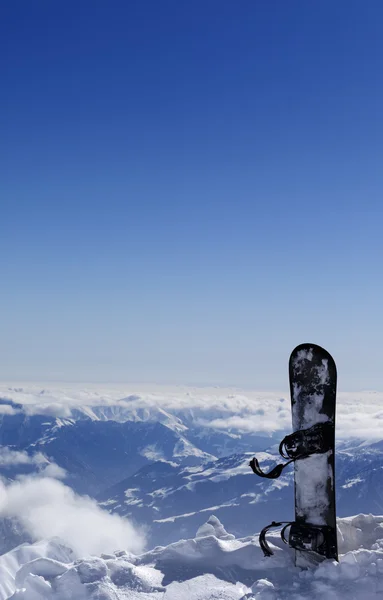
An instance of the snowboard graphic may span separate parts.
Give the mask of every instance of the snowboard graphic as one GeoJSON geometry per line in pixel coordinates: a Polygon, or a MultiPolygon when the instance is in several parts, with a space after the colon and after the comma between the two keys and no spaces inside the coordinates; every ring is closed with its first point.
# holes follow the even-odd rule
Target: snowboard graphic
{"type": "MultiPolygon", "coordinates": [[[[295,348],[290,356],[289,369],[293,430],[297,432],[318,426],[321,431],[320,440],[322,452],[311,454],[304,459],[295,461],[295,521],[297,525],[321,526],[323,541],[316,539],[316,552],[296,551],[296,565],[304,567],[318,563],[324,557],[337,559],[336,517],[335,504],[335,469],[334,465],[335,449],[335,415],[337,374],[334,360],[326,350],[314,344],[302,344],[295,348]]],[[[310,444],[306,435],[305,444],[310,444]]]]}
{"type": "Polygon", "coordinates": [[[337,559],[337,552],[334,457],[335,453],[335,415],[337,372],[334,360],[326,350],[314,344],[301,344],[294,349],[290,357],[289,372],[291,398],[293,433],[285,437],[280,444],[279,449],[281,456],[287,459],[286,463],[277,465],[268,473],[263,472],[255,456],[250,462],[251,469],[259,476],[272,479],[277,478],[290,463],[294,463],[295,511],[295,522],[274,522],[262,530],[259,539],[261,547],[266,557],[273,554],[266,540],[266,534],[269,528],[283,526],[281,533],[282,540],[296,550],[296,566],[303,567],[315,566],[325,558],[337,559]]]}

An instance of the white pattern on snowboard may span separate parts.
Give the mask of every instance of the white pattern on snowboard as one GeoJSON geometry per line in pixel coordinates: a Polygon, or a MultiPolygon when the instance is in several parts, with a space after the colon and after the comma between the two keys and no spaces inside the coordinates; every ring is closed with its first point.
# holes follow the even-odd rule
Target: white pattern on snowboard
{"type": "Polygon", "coordinates": [[[304,517],[306,521],[314,525],[326,525],[326,514],[328,510],[328,495],[327,482],[332,480],[332,469],[327,460],[332,451],[322,454],[317,454],[296,462],[295,465],[295,475],[296,481],[300,482],[304,485],[296,485],[296,505],[302,509],[297,515],[304,517]],[[303,484],[309,480],[311,485],[309,486],[303,484]]]}
{"type": "MultiPolygon", "coordinates": [[[[307,398],[300,414],[296,412],[293,415],[293,427],[294,431],[301,429],[306,429],[318,423],[330,421],[327,415],[320,412],[323,406],[324,398],[324,394],[316,393],[307,398]]],[[[294,403],[298,402],[302,387],[295,383],[293,385],[293,399],[294,403]]]]}

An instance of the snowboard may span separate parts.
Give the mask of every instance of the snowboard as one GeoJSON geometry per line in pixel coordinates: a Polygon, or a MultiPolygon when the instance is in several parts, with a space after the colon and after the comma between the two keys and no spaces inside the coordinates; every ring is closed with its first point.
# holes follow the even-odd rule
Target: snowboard
{"type": "Polygon", "coordinates": [[[305,458],[294,462],[295,496],[295,520],[297,527],[294,532],[291,528],[289,544],[296,548],[295,565],[306,568],[314,566],[326,558],[337,560],[337,548],[335,494],[335,418],[337,373],[334,359],[326,350],[314,344],[306,343],[296,347],[290,356],[289,369],[293,431],[298,433],[303,430],[315,431],[315,427],[320,427],[321,434],[320,442],[322,452],[311,454],[305,458]],[[315,552],[310,551],[310,526],[315,536],[315,526],[318,526],[318,538],[315,545],[315,552]],[[298,547],[307,548],[302,551],[298,547]],[[300,529],[300,525],[306,526],[300,529]]]}

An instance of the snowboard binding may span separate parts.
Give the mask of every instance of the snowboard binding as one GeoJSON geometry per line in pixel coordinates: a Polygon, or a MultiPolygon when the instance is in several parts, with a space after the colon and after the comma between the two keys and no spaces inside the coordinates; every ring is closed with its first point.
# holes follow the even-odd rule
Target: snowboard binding
{"type": "Polygon", "coordinates": [[[279,446],[279,452],[282,457],[289,460],[287,462],[276,465],[270,472],[266,473],[261,470],[258,460],[254,457],[249,464],[255,474],[264,478],[274,479],[280,476],[284,468],[294,461],[304,459],[313,454],[324,453],[330,450],[332,446],[331,441],[334,435],[333,424],[328,421],[323,423],[319,423],[305,430],[299,430],[286,436],[281,442],[279,446]]]}
{"type": "Polygon", "coordinates": [[[304,523],[290,522],[274,522],[263,528],[259,536],[259,543],[265,557],[271,557],[273,553],[266,539],[266,534],[269,529],[276,527],[283,527],[280,533],[283,542],[296,550],[303,551],[314,552],[328,558],[333,558],[336,551],[336,539],[334,539],[334,530],[330,527],[313,525],[304,523]],[[290,528],[288,539],[286,537],[286,530],[290,528]]]}

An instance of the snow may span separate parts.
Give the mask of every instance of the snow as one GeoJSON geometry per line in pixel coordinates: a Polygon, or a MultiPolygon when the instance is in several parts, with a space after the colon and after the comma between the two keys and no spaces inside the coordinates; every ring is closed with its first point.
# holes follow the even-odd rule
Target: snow
{"type": "MultiPolygon", "coordinates": [[[[16,588],[16,577],[18,583],[22,578],[25,582],[28,573],[34,573],[33,561],[40,560],[47,561],[47,565],[52,561],[57,561],[57,564],[63,564],[66,571],[67,567],[65,565],[75,558],[75,553],[67,546],[62,543],[57,537],[51,540],[38,542],[32,545],[24,544],[5,554],[0,557],[0,600],[6,600],[16,588]]],[[[47,566],[47,573],[52,566],[47,566]]],[[[33,577],[29,579],[33,580],[33,577]]]]}
{"type": "Polygon", "coordinates": [[[164,456],[163,452],[159,449],[158,449],[154,443],[143,448],[140,452],[140,454],[149,460],[155,462],[155,461],[164,460],[164,456]]]}
{"type": "MultiPolygon", "coordinates": [[[[275,531],[268,538],[275,555],[266,559],[260,550],[256,533],[264,517],[279,518],[293,496],[291,471],[266,485],[256,480],[247,465],[254,451],[267,471],[275,462],[273,446],[283,434],[291,431],[290,401],[283,398],[288,393],[194,388],[143,389],[139,387],[107,389],[46,389],[43,394],[36,386],[28,385],[23,388],[3,389],[5,395],[18,403],[0,405],[0,423],[6,424],[13,414],[24,416],[26,425],[32,421],[30,446],[1,451],[0,460],[8,478],[0,503],[11,515],[25,520],[34,527],[35,539],[58,534],[61,538],[23,544],[0,557],[0,600],[120,600],[229,600],[233,599],[250,600],[376,600],[383,597],[383,516],[360,515],[338,519],[339,563],[327,561],[309,570],[295,568],[293,551],[283,544],[275,531]],[[158,465],[131,475],[124,472],[131,456],[120,452],[122,484],[110,499],[107,494],[103,506],[111,509],[116,506],[134,522],[137,516],[148,512],[148,524],[158,536],[153,544],[164,543],[146,552],[130,544],[130,534],[122,535],[123,521],[85,519],[90,510],[97,516],[98,506],[71,495],[61,482],[47,484],[39,470],[44,468],[44,478],[65,476],[48,452],[50,439],[67,442],[63,430],[73,431],[86,420],[84,445],[92,426],[109,420],[117,422],[134,421],[141,427],[158,422],[165,424],[159,435],[140,439],[139,452],[148,460],[165,460],[169,467],[166,471],[158,465]],[[16,476],[26,467],[35,474],[34,479],[16,476]],[[43,450],[56,464],[37,452],[40,443],[43,450]],[[182,536],[189,539],[168,543],[182,536]],[[170,536],[164,542],[163,532],[170,536]]],[[[338,508],[347,500],[343,514],[352,514],[356,510],[381,511],[381,441],[373,448],[371,440],[381,440],[382,393],[339,393],[337,437],[343,439],[337,468],[341,498],[338,508]],[[373,501],[365,508],[366,496],[373,501]]],[[[304,478],[306,470],[320,472],[323,466],[314,462],[323,455],[299,463],[304,478]]],[[[321,490],[317,488],[315,494],[305,499],[306,503],[321,504],[321,490]]],[[[327,364],[317,373],[323,382],[327,376],[327,364]]],[[[323,399],[319,393],[313,403],[317,410],[323,399]]],[[[67,471],[71,475],[70,462],[67,471]]]]}
{"type": "Polygon", "coordinates": [[[218,539],[231,540],[236,538],[232,534],[228,534],[223,526],[220,522],[218,518],[213,515],[211,515],[206,523],[199,528],[196,535],[196,538],[208,536],[213,535],[218,539]]]}
{"type": "Polygon", "coordinates": [[[190,516],[195,515],[199,513],[209,512],[223,508],[234,506],[238,506],[238,504],[232,503],[227,503],[225,504],[217,505],[201,509],[198,511],[187,513],[176,515],[169,517],[161,519],[154,520],[154,522],[159,523],[173,522],[176,520],[186,518],[190,516]]]}
{"type": "Polygon", "coordinates": [[[338,520],[338,536],[341,555],[338,563],[327,559],[316,568],[303,570],[294,566],[293,551],[281,542],[278,532],[270,533],[269,540],[275,554],[267,559],[263,556],[256,535],[238,539],[228,533],[217,518],[211,514],[206,524],[200,527],[195,538],[178,542],[165,547],[160,546],[139,556],[121,551],[99,557],[91,556],[75,560],[73,553],[57,539],[32,545],[25,544],[0,557],[0,600],[215,600],[329,600],[377,600],[383,598],[383,516],[359,515],[338,520]]]}
{"type": "Polygon", "coordinates": [[[356,477],[347,481],[347,483],[342,486],[343,489],[347,489],[353,487],[353,486],[363,482],[363,481],[360,477],[356,477]]]}
{"type": "Polygon", "coordinates": [[[234,585],[216,578],[215,576],[210,574],[193,578],[192,580],[180,583],[175,582],[168,586],[164,600],[241,600],[249,589],[241,584],[234,585]]]}
{"type": "MultiPolygon", "coordinates": [[[[191,472],[191,474],[185,477],[192,482],[186,486],[190,489],[203,478],[209,478],[215,482],[221,482],[233,478],[231,477],[246,475],[254,475],[249,467],[248,462],[244,462],[231,467],[226,468],[224,472],[218,470],[214,465],[209,468],[204,469],[200,466],[197,472],[191,472]]],[[[257,454],[260,460],[273,460],[276,458],[268,453],[262,452],[257,454]]],[[[252,453],[248,453],[249,459],[253,456],[252,453]]]]}

